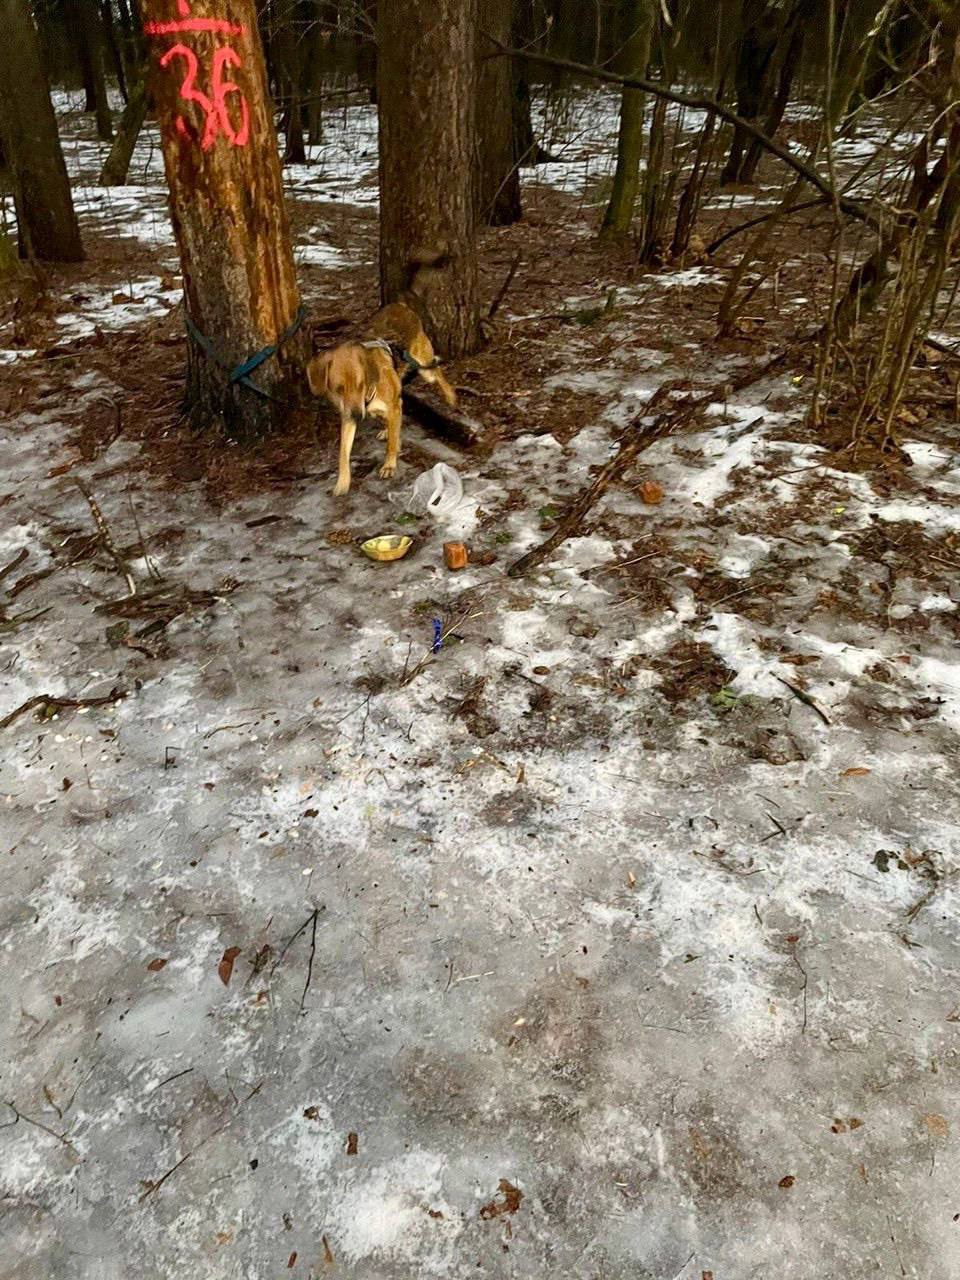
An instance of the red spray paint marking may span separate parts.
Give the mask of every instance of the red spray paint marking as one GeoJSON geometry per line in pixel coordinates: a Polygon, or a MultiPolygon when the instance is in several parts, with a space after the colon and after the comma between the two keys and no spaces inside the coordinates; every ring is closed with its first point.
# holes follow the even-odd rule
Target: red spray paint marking
{"type": "MultiPolygon", "coordinates": [[[[206,94],[196,86],[200,65],[197,54],[185,44],[177,43],[169,48],[158,61],[163,69],[177,56],[186,62],[186,70],[180,88],[180,97],[186,102],[195,103],[204,112],[204,125],[200,143],[202,151],[211,150],[221,132],[233,146],[245,146],[249,140],[250,124],[248,103],[239,86],[223,76],[227,67],[242,68],[243,62],[238,53],[230,46],[216,48],[213,52],[210,81],[211,95],[206,94]],[[237,95],[240,114],[240,124],[235,128],[227,107],[227,96],[232,93],[237,95]]],[[[180,18],[174,21],[144,23],[144,31],[151,35],[166,35],[184,32],[203,32],[224,34],[230,36],[246,36],[246,27],[222,19],[204,18],[191,18],[188,0],[177,0],[177,8],[180,18]]],[[[176,116],[175,123],[176,132],[184,139],[195,138],[195,132],[189,128],[183,116],[176,116]]]]}

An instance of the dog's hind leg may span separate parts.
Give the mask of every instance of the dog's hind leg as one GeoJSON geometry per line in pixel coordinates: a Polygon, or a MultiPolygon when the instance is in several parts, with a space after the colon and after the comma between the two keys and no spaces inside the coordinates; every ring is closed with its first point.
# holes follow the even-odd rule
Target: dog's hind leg
{"type": "Polygon", "coordinates": [[[342,496],[350,490],[351,478],[350,460],[356,429],[356,424],[353,418],[345,415],[341,420],[341,426],[338,477],[334,492],[334,496],[342,496]]]}

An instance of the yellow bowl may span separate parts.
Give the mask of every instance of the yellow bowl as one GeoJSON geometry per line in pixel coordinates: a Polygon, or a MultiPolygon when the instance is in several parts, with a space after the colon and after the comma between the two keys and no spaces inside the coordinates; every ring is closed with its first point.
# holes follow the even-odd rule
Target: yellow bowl
{"type": "Polygon", "coordinates": [[[412,544],[412,540],[409,536],[395,535],[372,538],[362,543],[360,547],[369,558],[380,561],[393,561],[402,558],[408,551],[412,544]]]}

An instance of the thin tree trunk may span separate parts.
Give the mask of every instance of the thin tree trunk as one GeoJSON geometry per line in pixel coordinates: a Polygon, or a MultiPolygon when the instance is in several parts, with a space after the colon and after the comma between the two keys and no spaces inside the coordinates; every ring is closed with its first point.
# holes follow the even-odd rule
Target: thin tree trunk
{"type": "Polygon", "coordinates": [[[117,39],[111,0],[101,0],[100,10],[103,36],[117,79],[118,87],[125,104],[128,100],[128,91],[126,79],[126,72],[120,46],[117,39]]]}
{"type": "MultiPolygon", "coordinates": [[[[602,235],[625,235],[630,230],[639,183],[639,167],[642,151],[644,95],[639,89],[622,89],[616,168],[610,200],[603,219],[602,235]]],[[[629,30],[622,57],[622,70],[625,75],[645,76],[657,10],[656,0],[629,0],[628,9],[629,30]]]]}
{"type": "Polygon", "coordinates": [[[190,17],[173,21],[165,0],[145,0],[144,29],[150,41],[148,86],[159,121],[174,229],[180,253],[189,336],[186,404],[195,422],[202,425],[220,419],[230,436],[246,440],[270,431],[289,417],[288,399],[301,395],[306,339],[299,327],[300,304],[282,189],[279,157],[253,0],[192,0],[190,17]],[[241,379],[240,366],[271,348],[278,348],[248,374],[250,386],[241,379]]]}
{"type": "Polygon", "coordinates": [[[100,28],[100,21],[94,0],[67,0],[65,11],[68,27],[76,43],[86,94],[86,111],[95,114],[98,138],[103,141],[111,141],[113,136],[112,123],[103,65],[103,45],[100,28]]]}
{"type": "MultiPolygon", "coordinates": [[[[789,22],[788,31],[784,33],[788,38],[777,76],[777,86],[764,123],[764,131],[770,138],[775,135],[782,121],[789,99],[794,78],[802,58],[807,23],[812,16],[812,5],[806,0],[801,0],[789,22]]],[[[753,182],[763,149],[754,138],[748,148],[741,167],[739,181],[749,184],[753,182]]]]}
{"type": "MultiPolygon", "coordinates": [[[[737,113],[754,124],[768,111],[772,95],[771,78],[771,65],[777,45],[780,28],[780,7],[768,0],[744,0],[735,74],[737,98],[737,113]]],[[[743,175],[750,138],[739,126],[734,131],[730,152],[721,177],[723,183],[740,183],[746,181],[743,175]]]]}
{"type": "Polygon", "coordinates": [[[38,37],[27,0],[0,0],[0,23],[5,37],[0,42],[0,135],[12,178],[21,256],[50,261],[81,261],[83,252],[38,37]]]}
{"type": "Polygon", "coordinates": [[[100,173],[99,186],[121,186],[126,184],[131,159],[146,116],[148,98],[144,76],[142,74],[132,84],[126,105],[120,119],[113,144],[100,173]]]}
{"type": "Polygon", "coordinates": [[[838,42],[838,48],[834,55],[836,60],[832,86],[831,100],[828,106],[828,117],[830,126],[834,131],[840,126],[846,114],[852,98],[861,84],[873,42],[870,38],[870,33],[885,0],[852,0],[845,8],[843,27],[838,42]]]}
{"type": "MultiPolygon", "coordinates": [[[[493,226],[510,225],[522,217],[519,173],[514,150],[513,125],[513,71],[511,59],[499,56],[487,40],[481,40],[477,80],[477,115],[479,138],[476,202],[479,220],[493,226]]],[[[487,0],[483,7],[484,30],[497,41],[508,43],[511,37],[514,0],[487,0]]]]}
{"type": "Polygon", "coordinates": [[[380,244],[380,278],[383,301],[395,300],[408,286],[418,267],[429,266],[429,272],[421,276],[422,298],[429,316],[431,337],[442,354],[455,357],[476,350],[480,344],[473,169],[476,153],[476,0],[434,0],[427,23],[419,0],[380,0],[378,20],[381,227],[380,244]],[[420,32],[417,41],[409,38],[413,30],[420,32]]]}

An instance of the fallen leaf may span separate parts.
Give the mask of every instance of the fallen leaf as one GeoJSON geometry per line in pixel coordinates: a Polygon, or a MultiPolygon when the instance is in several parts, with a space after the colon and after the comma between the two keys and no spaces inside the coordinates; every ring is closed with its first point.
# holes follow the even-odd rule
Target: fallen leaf
{"type": "Polygon", "coordinates": [[[480,1219],[488,1220],[496,1218],[505,1214],[515,1214],[519,1209],[524,1193],[503,1177],[499,1182],[499,1192],[504,1198],[500,1201],[495,1199],[480,1208],[480,1219]]]}
{"type": "Polygon", "coordinates": [[[167,958],[156,957],[147,964],[148,971],[154,972],[158,972],[166,966],[168,962],[167,958]]]}
{"type": "Polygon", "coordinates": [[[218,1245],[223,1245],[231,1241],[233,1233],[230,1231],[221,1232],[217,1232],[215,1238],[218,1245]]]}
{"type": "Polygon", "coordinates": [[[848,1124],[851,1131],[858,1129],[864,1124],[863,1120],[855,1117],[848,1119],[848,1124]]]}
{"type": "Polygon", "coordinates": [[[946,1119],[943,1115],[936,1113],[926,1113],[922,1117],[929,1134],[934,1137],[947,1137],[949,1132],[949,1127],[946,1119]]]}
{"type": "Polygon", "coordinates": [[[778,1187],[781,1189],[790,1189],[795,1184],[795,1177],[791,1175],[785,1175],[778,1183],[778,1187]]]}
{"type": "Polygon", "coordinates": [[[287,1269],[291,1269],[295,1266],[298,1254],[297,1255],[297,1251],[292,1251],[288,1258],[287,1265],[287,1269]]]}
{"type": "Polygon", "coordinates": [[[864,767],[852,767],[846,769],[841,772],[840,776],[844,778],[851,777],[860,777],[870,775],[871,769],[864,767]]]}
{"type": "Polygon", "coordinates": [[[325,1265],[328,1269],[332,1269],[336,1263],[328,1242],[327,1238],[324,1234],[321,1239],[324,1253],[324,1261],[325,1265]]]}
{"type": "Polygon", "coordinates": [[[427,1211],[429,1216],[434,1219],[443,1219],[444,1215],[442,1211],[428,1208],[427,1211]]]}
{"type": "Polygon", "coordinates": [[[830,1127],[831,1131],[836,1134],[847,1132],[847,1127],[844,1121],[836,1117],[830,1127]]]}
{"type": "Polygon", "coordinates": [[[354,1132],[350,1132],[347,1137],[346,1152],[347,1155],[354,1156],[358,1154],[358,1134],[354,1132]]]}
{"type": "Polygon", "coordinates": [[[319,1111],[317,1106],[313,1105],[304,1109],[303,1114],[304,1117],[312,1120],[319,1120],[319,1111]]]}
{"type": "Polygon", "coordinates": [[[54,995],[54,1002],[57,1007],[61,1007],[63,1002],[61,996],[57,994],[58,995],[54,995]]]}
{"type": "Polygon", "coordinates": [[[714,1280],[713,1272],[708,1270],[704,1270],[701,1274],[701,1280],[714,1280]]]}
{"type": "Polygon", "coordinates": [[[223,985],[227,986],[230,982],[236,958],[240,955],[241,949],[237,947],[231,947],[226,949],[218,966],[218,975],[223,985]]]}
{"type": "Polygon", "coordinates": [[[650,480],[645,480],[639,487],[639,495],[642,501],[648,505],[660,505],[664,496],[664,490],[656,481],[650,480]]]}

